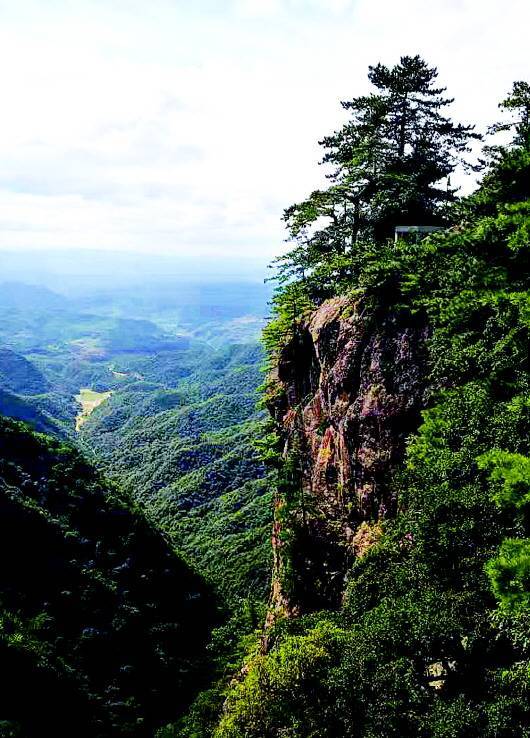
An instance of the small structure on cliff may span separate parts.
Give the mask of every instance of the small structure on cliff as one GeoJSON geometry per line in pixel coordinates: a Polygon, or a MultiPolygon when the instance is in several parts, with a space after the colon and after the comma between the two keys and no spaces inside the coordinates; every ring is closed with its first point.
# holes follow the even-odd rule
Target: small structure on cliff
{"type": "Polygon", "coordinates": [[[394,241],[397,242],[399,238],[403,238],[408,234],[419,234],[426,235],[432,232],[443,230],[445,229],[441,226],[423,225],[404,225],[400,226],[395,226],[395,236],[394,241]]]}

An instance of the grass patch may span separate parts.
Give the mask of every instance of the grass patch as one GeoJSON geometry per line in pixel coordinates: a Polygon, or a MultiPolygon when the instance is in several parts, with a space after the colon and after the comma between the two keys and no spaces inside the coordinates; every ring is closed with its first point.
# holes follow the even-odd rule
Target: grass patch
{"type": "Polygon", "coordinates": [[[81,405],[81,410],[76,417],[76,431],[80,432],[80,428],[94,410],[106,400],[109,398],[112,393],[111,391],[103,392],[99,392],[86,388],[81,388],[79,394],[75,396],[76,401],[81,405]]]}

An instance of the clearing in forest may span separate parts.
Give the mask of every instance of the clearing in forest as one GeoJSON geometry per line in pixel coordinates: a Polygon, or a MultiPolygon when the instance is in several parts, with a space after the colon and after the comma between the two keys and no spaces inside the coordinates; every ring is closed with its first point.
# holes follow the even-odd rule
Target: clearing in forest
{"type": "Polygon", "coordinates": [[[81,388],[79,394],[75,396],[76,401],[81,405],[81,409],[76,418],[76,431],[79,431],[81,427],[96,407],[97,407],[110,397],[112,393],[111,391],[103,392],[99,392],[86,388],[81,388]]]}

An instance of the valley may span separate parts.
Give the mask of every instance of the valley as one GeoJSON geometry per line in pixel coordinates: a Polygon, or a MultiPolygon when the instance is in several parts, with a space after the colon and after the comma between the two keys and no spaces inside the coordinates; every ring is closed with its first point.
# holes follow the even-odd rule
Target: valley
{"type": "Polygon", "coordinates": [[[0,286],[0,394],[0,410],[6,416],[30,422],[34,427],[74,443],[139,504],[179,550],[215,588],[231,608],[243,597],[263,601],[267,593],[270,565],[268,545],[272,501],[270,483],[252,442],[265,418],[257,408],[257,387],[262,381],[263,355],[258,341],[269,292],[259,285],[232,284],[227,297],[224,285],[146,285],[120,289],[116,294],[97,290],[71,298],[44,287],[11,283],[0,286]]]}
{"type": "MultiPolygon", "coordinates": [[[[252,218],[275,207],[268,199],[255,200],[250,178],[233,202],[215,205],[205,221],[212,261],[197,258],[195,280],[184,275],[200,242],[188,226],[174,254],[84,251],[11,253],[0,276],[0,652],[4,676],[0,697],[0,738],[448,738],[530,738],[530,83],[518,79],[498,105],[502,118],[480,135],[473,124],[453,120],[437,69],[419,55],[402,57],[390,67],[381,62],[368,66],[369,93],[341,102],[343,125],[319,141],[327,171],[321,187],[282,211],[288,245],[273,262],[275,289],[234,269],[233,254],[248,248],[233,226],[240,207],[252,218]],[[222,223],[233,241],[227,253],[215,251],[222,223]],[[462,194],[450,181],[473,171],[469,194],[462,194]]],[[[153,234],[174,238],[171,222],[163,220],[153,234]]],[[[177,100],[170,110],[180,120],[184,113],[177,100]]],[[[122,136],[111,134],[107,152],[122,136]]]]}

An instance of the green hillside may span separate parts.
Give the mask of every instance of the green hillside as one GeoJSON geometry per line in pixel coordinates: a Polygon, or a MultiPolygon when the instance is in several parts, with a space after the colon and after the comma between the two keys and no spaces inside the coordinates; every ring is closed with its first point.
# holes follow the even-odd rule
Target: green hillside
{"type": "Polygon", "coordinates": [[[61,432],[59,425],[55,419],[47,412],[49,398],[45,396],[29,397],[25,397],[0,389],[0,414],[29,423],[36,431],[55,434],[60,434],[61,432]]]}
{"type": "Polygon", "coordinates": [[[150,736],[164,721],[177,718],[207,675],[208,665],[204,648],[216,615],[216,605],[208,587],[173,551],[170,545],[116,489],[108,487],[97,472],[73,449],[42,435],[36,435],[23,425],[0,417],[0,541],[2,565],[0,569],[0,648],[4,678],[0,698],[1,734],[29,738],[45,735],[68,736],[150,736]]]}
{"type": "Polygon", "coordinates": [[[252,444],[261,433],[262,416],[256,410],[263,357],[257,339],[267,292],[255,285],[235,284],[187,285],[178,290],[163,284],[107,293],[92,292],[76,299],[63,297],[48,290],[22,285],[7,285],[0,298],[0,342],[13,347],[0,350],[0,409],[5,415],[31,423],[38,430],[57,434],[82,447],[94,462],[114,477],[148,513],[153,523],[169,533],[174,543],[224,595],[234,601],[240,597],[267,598],[270,556],[271,490],[252,444]]]}
{"type": "MultiPolygon", "coordinates": [[[[339,167],[332,187],[289,211],[296,247],[282,260],[288,271],[312,263],[312,271],[278,291],[276,320],[267,331],[272,360],[304,324],[303,311],[334,295],[349,295],[363,304],[363,325],[376,331],[386,319],[408,316],[427,325],[426,409],[420,426],[409,438],[405,457],[393,474],[390,491],[398,502],[397,516],[370,517],[364,528],[377,532],[350,561],[342,606],[281,620],[281,612],[267,639],[267,652],[250,654],[243,679],[232,684],[214,738],[272,738],[282,735],[300,738],[520,738],[530,735],[530,662],[529,637],[530,560],[529,385],[530,85],[519,81],[501,106],[511,117],[496,129],[512,131],[512,144],[487,149],[488,164],[477,193],[448,207],[439,205],[447,194],[433,187],[439,163],[451,168],[454,141],[444,156],[444,137],[454,133],[453,123],[440,118],[444,103],[433,85],[437,74],[418,57],[405,57],[391,70],[381,65],[369,68],[375,94],[347,103],[353,119],[325,142],[329,160],[339,167]],[[344,214],[358,219],[359,239],[353,246],[344,236],[350,224],[332,221],[315,235],[299,228],[320,217],[318,206],[353,193],[364,177],[375,187],[363,189],[358,209],[349,204],[344,214]],[[420,222],[441,222],[446,226],[435,236],[385,239],[397,209],[406,205],[420,222]],[[407,145],[398,151],[400,130],[407,145]]],[[[278,575],[285,592],[298,573],[291,552],[304,544],[304,501],[294,450],[287,458],[277,455],[282,565],[278,575]]],[[[211,724],[202,731],[194,724],[185,735],[212,735],[211,724]]],[[[309,372],[301,352],[297,372],[309,372]]],[[[383,414],[374,402],[375,412],[376,424],[383,414]]]]}
{"type": "Polygon", "coordinates": [[[137,501],[143,505],[153,521],[170,534],[175,543],[222,594],[231,598],[248,596],[264,598],[267,592],[270,566],[269,544],[271,515],[271,491],[264,469],[252,444],[261,436],[262,416],[256,409],[256,389],[261,379],[261,352],[257,344],[215,350],[202,348],[179,356],[173,353],[128,362],[120,367],[130,378],[82,425],[81,440],[111,474],[122,481],[137,501]],[[141,382],[133,375],[142,375],[141,382]]]}
{"type": "Polygon", "coordinates": [[[363,738],[530,738],[530,84],[519,80],[500,106],[502,118],[483,137],[470,125],[453,121],[446,112],[453,101],[438,84],[438,72],[419,56],[403,56],[392,68],[381,63],[368,67],[369,92],[342,103],[343,126],[321,140],[327,177],[322,187],[284,211],[289,245],[275,262],[277,284],[270,318],[259,341],[269,290],[248,282],[187,283],[171,259],[149,267],[149,256],[141,257],[145,275],[113,256],[117,276],[92,271],[89,286],[71,263],[72,283],[62,295],[38,285],[0,284],[0,648],[3,682],[0,692],[0,738],[363,738]],[[472,172],[474,192],[463,196],[452,181],[472,172]]]}
{"type": "Polygon", "coordinates": [[[44,394],[50,389],[48,383],[42,373],[30,362],[18,353],[5,348],[0,348],[0,385],[4,388],[15,393],[26,394],[44,394]]]}

